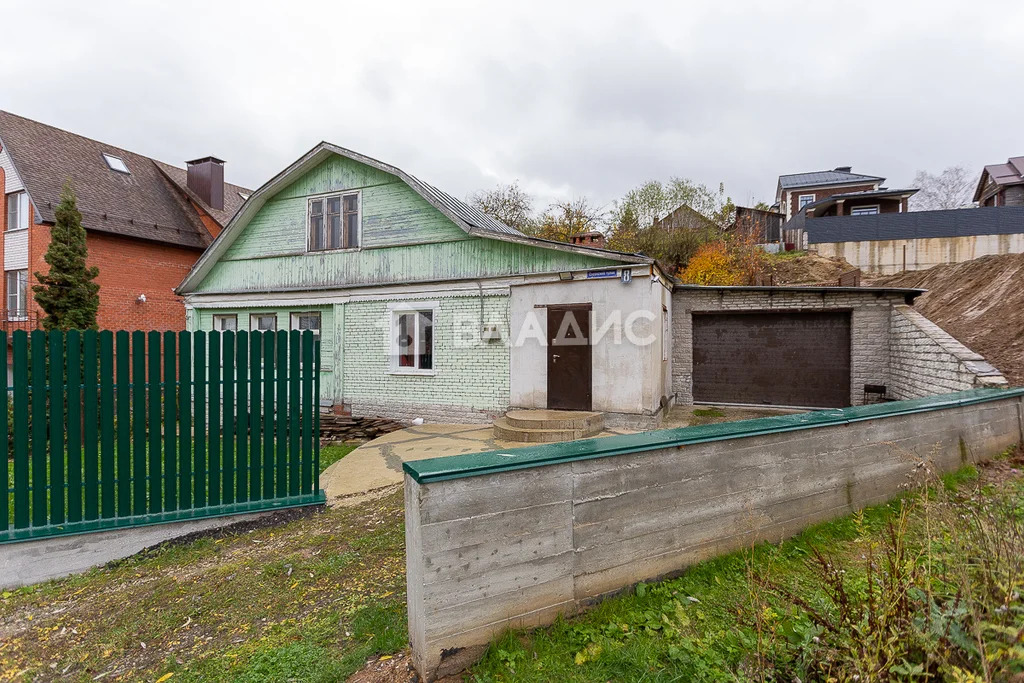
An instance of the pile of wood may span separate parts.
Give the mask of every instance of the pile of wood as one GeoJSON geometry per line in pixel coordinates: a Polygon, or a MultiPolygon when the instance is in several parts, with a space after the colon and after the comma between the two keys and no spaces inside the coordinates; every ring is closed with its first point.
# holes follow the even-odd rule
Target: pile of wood
{"type": "Polygon", "coordinates": [[[341,443],[351,441],[365,441],[404,428],[406,425],[396,421],[383,418],[342,416],[331,414],[320,414],[320,435],[321,445],[327,445],[333,443],[341,443]]]}

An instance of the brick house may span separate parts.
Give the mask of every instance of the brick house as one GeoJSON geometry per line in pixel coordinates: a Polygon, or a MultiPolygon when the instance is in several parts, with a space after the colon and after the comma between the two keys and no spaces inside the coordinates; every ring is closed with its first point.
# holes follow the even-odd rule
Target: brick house
{"type": "Polygon", "coordinates": [[[1024,206],[1024,156],[1010,157],[1006,164],[996,164],[985,166],[980,177],[973,199],[980,207],[1013,206],[1024,206]]]}
{"type": "Polygon", "coordinates": [[[0,183],[3,187],[0,210],[3,238],[0,247],[4,269],[2,323],[5,330],[35,328],[43,315],[31,294],[36,273],[49,269],[44,259],[63,184],[71,181],[87,233],[88,263],[99,268],[100,302],[98,321],[102,329],[184,330],[185,310],[182,299],[172,291],[243,203],[251,191],[224,182],[224,162],[212,157],[197,159],[181,168],[0,110],[0,183]]]}
{"type": "Polygon", "coordinates": [[[853,173],[851,167],[845,166],[831,170],[782,175],[778,178],[775,209],[788,220],[799,214],[801,209],[831,197],[832,215],[862,215],[872,213],[906,212],[908,208],[906,191],[900,190],[891,191],[881,187],[886,178],[853,173]]]}

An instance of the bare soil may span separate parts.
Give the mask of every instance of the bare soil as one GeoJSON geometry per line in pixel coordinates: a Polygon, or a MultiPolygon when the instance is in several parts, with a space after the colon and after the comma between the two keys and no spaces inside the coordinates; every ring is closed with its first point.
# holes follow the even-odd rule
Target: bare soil
{"type": "Polygon", "coordinates": [[[841,273],[855,269],[844,258],[828,258],[813,254],[807,254],[802,256],[787,256],[783,255],[772,259],[772,270],[775,285],[836,285],[841,273]]]}
{"type": "Polygon", "coordinates": [[[974,351],[982,355],[1005,375],[1011,385],[1024,386],[1024,253],[984,257],[963,263],[937,266],[924,271],[908,271],[875,279],[868,284],[876,286],[921,288],[929,291],[916,300],[915,308],[974,351]]]}

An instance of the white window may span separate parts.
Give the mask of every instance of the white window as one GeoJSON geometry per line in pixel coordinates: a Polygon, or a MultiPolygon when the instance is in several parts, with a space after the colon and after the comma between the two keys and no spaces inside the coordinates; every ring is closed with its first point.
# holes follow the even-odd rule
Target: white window
{"type": "Polygon", "coordinates": [[[801,194],[798,198],[798,205],[800,209],[803,209],[806,205],[815,202],[815,194],[801,194]]]}
{"type": "Polygon", "coordinates": [[[22,192],[8,194],[6,198],[7,214],[6,230],[28,229],[29,213],[29,199],[27,193],[22,192]]]}
{"type": "Polygon", "coordinates": [[[291,314],[291,329],[300,331],[311,330],[315,335],[319,336],[321,327],[321,312],[297,312],[291,314]]]}
{"type": "Polygon", "coordinates": [[[250,329],[253,331],[275,331],[277,328],[277,316],[273,313],[267,314],[250,314],[250,329]]]}
{"type": "Polygon", "coordinates": [[[102,153],[102,155],[107,164],[110,169],[123,174],[131,174],[126,164],[122,158],[108,153],[102,153]]]}
{"type": "Polygon", "coordinates": [[[433,308],[405,307],[392,310],[391,330],[392,348],[392,371],[398,373],[421,374],[433,374],[433,325],[435,312],[433,308]]]}
{"type": "Polygon", "coordinates": [[[854,216],[863,215],[875,215],[880,213],[880,209],[879,205],[874,205],[870,206],[859,206],[851,208],[850,215],[854,216]]]}
{"type": "Polygon", "coordinates": [[[7,299],[6,306],[7,310],[6,315],[7,320],[23,320],[27,317],[28,270],[6,271],[6,291],[7,299]]]}
{"type": "Polygon", "coordinates": [[[351,193],[309,199],[308,224],[308,251],[315,251],[358,248],[360,244],[360,198],[358,193],[351,193]]]}
{"type": "Polygon", "coordinates": [[[217,314],[213,316],[213,327],[215,331],[237,331],[237,315],[233,314],[217,314]]]}

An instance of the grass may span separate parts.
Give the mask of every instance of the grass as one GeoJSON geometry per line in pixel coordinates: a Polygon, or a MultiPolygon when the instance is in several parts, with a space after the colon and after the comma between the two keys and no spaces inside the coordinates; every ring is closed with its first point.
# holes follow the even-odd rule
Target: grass
{"type": "Polygon", "coordinates": [[[360,444],[345,444],[341,445],[333,445],[321,447],[320,456],[320,472],[322,472],[356,448],[360,444]]]}
{"type": "Polygon", "coordinates": [[[3,593],[0,599],[0,680],[55,680],[88,681],[105,674],[101,680],[154,680],[173,672],[173,681],[340,681],[361,667],[369,656],[401,650],[406,644],[403,507],[400,493],[356,508],[322,511],[276,526],[203,538],[186,544],[165,546],[78,576],[3,593]]]}
{"type": "Polygon", "coordinates": [[[1005,476],[994,482],[991,471],[968,467],[940,478],[924,495],[914,495],[815,527],[780,545],[763,545],[696,565],[674,580],[638,585],[630,593],[604,601],[583,615],[528,632],[509,632],[492,643],[483,660],[468,673],[470,681],[826,681],[1023,680],[1024,664],[1024,492],[1018,461],[993,465],[1005,476]]]}
{"type": "Polygon", "coordinates": [[[694,409],[692,412],[692,416],[700,418],[720,418],[725,416],[725,413],[720,409],[716,407],[712,407],[704,409],[694,409]]]}

